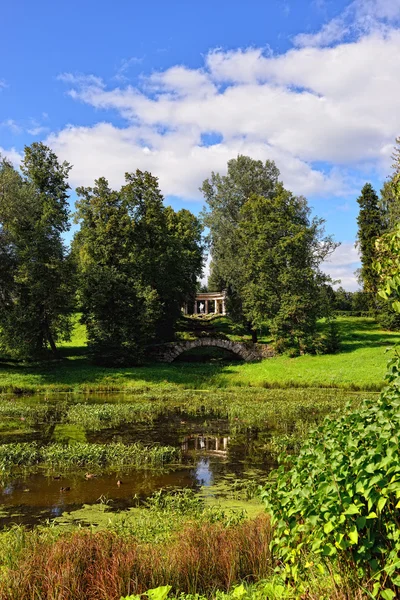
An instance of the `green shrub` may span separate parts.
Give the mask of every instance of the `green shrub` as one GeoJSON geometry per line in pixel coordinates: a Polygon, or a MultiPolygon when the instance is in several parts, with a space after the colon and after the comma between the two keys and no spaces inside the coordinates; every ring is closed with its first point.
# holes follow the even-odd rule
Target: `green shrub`
{"type": "Polygon", "coordinates": [[[389,384],[377,400],[367,400],[356,410],[347,409],[344,414],[326,418],[323,424],[312,433],[297,457],[281,457],[281,465],[261,495],[272,515],[275,532],[272,547],[277,557],[283,561],[287,575],[297,579],[300,564],[307,566],[304,555],[312,555],[310,565],[315,557],[328,563],[335,560],[362,580],[370,579],[372,596],[390,600],[400,595],[400,466],[399,445],[400,419],[400,359],[390,361],[386,379],[389,384]]]}

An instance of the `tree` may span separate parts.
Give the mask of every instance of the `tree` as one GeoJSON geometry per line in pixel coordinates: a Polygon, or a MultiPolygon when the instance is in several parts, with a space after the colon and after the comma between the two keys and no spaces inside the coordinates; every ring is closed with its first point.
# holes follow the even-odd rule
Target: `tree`
{"type": "Polygon", "coordinates": [[[352,311],[352,299],[353,293],[346,291],[343,287],[339,287],[334,293],[334,306],[335,310],[342,311],[352,311]]]}
{"type": "Polygon", "coordinates": [[[211,177],[203,182],[201,189],[209,208],[203,211],[203,222],[209,229],[208,241],[212,257],[210,286],[214,287],[217,283],[221,288],[227,290],[227,307],[230,314],[234,319],[241,321],[245,319],[242,308],[237,282],[237,238],[236,233],[241,208],[252,194],[268,198],[273,196],[278,183],[279,171],[273,161],[262,162],[240,154],[236,159],[229,160],[227,167],[227,172],[225,176],[212,172],[211,177]]]}
{"type": "Polygon", "coordinates": [[[370,308],[376,309],[376,297],[378,286],[378,276],[372,266],[376,257],[375,248],[375,240],[382,234],[382,212],[379,207],[379,202],[378,197],[370,183],[366,183],[362,189],[361,194],[357,201],[360,207],[359,214],[357,220],[358,228],[357,245],[360,250],[361,258],[361,264],[360,277],[365,292],[369,293],[369,302],[370,308]]]}
{"type": "Polygon", "coordinates": [[[245,316],[252,324],[253,328],[260,328],[265,321],[269,321],[276,347],[281,350],[289,349],[294,353],[312,351],[315,346],[317,318],[328,314],[326,303],[328,298],[324,284],[329,280],[319,269],[320,264],[324,259],[336,246],[329,237],[323,237],[323,220],[316,218],[310,220],[310,210],[304,197],[295,196],[283,188],[283,184],[278,184],[274,198],[252,195],[241,208],[237,239],[237,254],[239,291],[245,316]]]}
{"type": "Polygon", "coordinates": [[[80,229],[74,238],[73,251],[79,266],[80,286],[80,301],[82,313],[82,322],[86,325],[89,351],[93,354],[97,361],[107,364],[127,364],[140,361],[143,354],[143,346],[155,336],[155,322],[159,314],[159,299],[156,292],[149,287],[143,286],[137,275],[134,260],[133,228],[128,205],[123,194],[111,190],[106,179],[100,178],[93,187],[77,188],[78,196],[76,218],[80,225],[80,229]]]}
{"type": "Polygon", "coordinates": [[[376,240],[376,260],[373,267],[378,277],[378,292],[379,296],[390,303],[391,307],[396,313],[400,313],[400,223],[394,230],[385,234],[376,240]]]}
{"type": "Polygon", "coordinates": [[[112,190],[105,178],[96,180],[94,188],[78,188],[77,217],[81,227],[74,240],[74,253],[78,258],[83,319],[88,331],[89,348],[98,361],[116,364],[130,364],[140,362],[143,358],[146,346],[154,340],[163,341],[172,337],[176,322],[181,313],[181,305],[195,294],[197,276],[201,273],[202,263],[201,228],[198,220],[186,210],[176,213],[170,208],[165,208],[157,179],[149,173],[138,171],[126,175],[126,184],[118,191],[112,190]]]}
{"type": "Polygon", "coordinates": [[[400,198],[397,192],[395,175],[394,175],[385,182],[381,190],[381,195],[379,205],[382,217],[382,232],[393,230],[400,221],[400,198]]]}
{"type": "Polygon", "coordinates": [[[335,247],[331,239],[322,237],[322,220],[309,220],[309,210],[305,199],[296,197],[285,189],[279,179],[279,171],[273,162],[268,161],[264,164],[245,156],[241,156],[228,162],[227,176],[212,173],[211,178],[203,183],[202,190],[208,205],[208,210],[203,211],[204,222],[210,229],[209,240],[212,256],[211,285],[219,284],[228,290],[227,309],[235,319],[246,322],[256,342],[256,331],[267,319],[278,337],[297,339],[312,336],[311,330],[315,330],[316,316],[321,313],[322,295],[315,292],[327,280],[316,268],[324,256],[335,247]]]}
{"type": "Polygon", "coordinates": [[[2,284],[0,322],[0,343],[3,350],[12,356],[24,358],[38,358],[49,346],[53,354],[57,354],[56,341],[69,336],[71,329],[71,316],[74,306],[74,283],[73,268],[61,236],[69,229],[68,196],[68,174],[71,167],[67,162],[60,163],[54,153],[42,143],[35,143],[26,148],[20,174],[9,162],[3,160],[0,167],[0,253],[1,257],[0,280],[2,284]]]}

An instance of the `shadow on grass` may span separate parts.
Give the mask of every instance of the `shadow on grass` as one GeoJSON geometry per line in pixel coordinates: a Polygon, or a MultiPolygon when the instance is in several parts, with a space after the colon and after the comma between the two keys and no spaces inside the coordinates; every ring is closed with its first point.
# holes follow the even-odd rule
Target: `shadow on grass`
{"type": "Polygon", "coordinates": [[[125,389],[146,388],[150,389],[155,386],[164,387],[180,387],[189,389],[224,386],[219,379],[220,374],[228,375],[231,371],[229,364],[216,362],[210,363],[179,363],[165,364],[161,363],[121,368],[102,367],[94,365],[87,359],[82,357],[72,359],[65,359],[58,361],[53,361],[34,366],[20,365],[0,365],[0,391],[14,393],[39,390],[44,388],[55,391],[75,391],[79,389],[99,391],[109,391],[125,389]]]}
{"type": "Polygon", "coordinates": [[[341,337],[341,346],[340,353],[346,353],[353,352],[361,348],[393,347],[395,344],[400,342],[400,332],[395,332],[383,331],[377,323],[371,319],[364,318],[358,318],[357,321],[350,321],[350,319],[344,319],[338,322],[339,329],[341,337]]]}

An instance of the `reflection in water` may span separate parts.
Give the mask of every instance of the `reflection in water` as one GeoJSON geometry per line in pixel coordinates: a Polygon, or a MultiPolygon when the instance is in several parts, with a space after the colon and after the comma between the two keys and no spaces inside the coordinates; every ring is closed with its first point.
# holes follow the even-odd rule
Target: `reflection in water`
{"type": "Polygon", "coordinates": [[[201,458],[198,462],[196,467],[195,474],[197,480],[199,485],[207,487],[211,486],[214,482],[212,470],[210,467],[210,462],[208,458],[201,458]]]}
{"type": "Polygon", "coordinates": [[[181,445],[181,450],[185,453],[192,451],[204,451],[208,453],[218,454],[225,457],[228,455],[228,445],[230,438],[226,436],[226,437],[213,436],[198,434],[193,434],[185,437],[181,445]]]}
{"type": "Polygon", "coordinates": [[[250,469],[258,468],[262,472],[268,471],[272,466],[265,447],[271,432],[248,428],[231,430],[228,419],[211,413],[185,414],[180,410],[167,412],[150,423],[126,423],[118,427],[92,432],[84,432],[79,426],[57,425],[47,429],[45,437],[39,442],[67,441],[72,444],[76,441],[107,443],[111,441],[121,441],[128,444],[139,441],[145,444],[167,444],[182,448],[183,457],[182,464],[162,471],[148,470],[136,471],[125,467],[118,470],[104,472],[100,469],[90,468],[96,477],[88,479],[84,476],[88,468],[62,473],[61,477],[54,478],[54,473],[47,475],[42,471],[19,474],[0,483],[0,526],[14,522],[34,524],[80,508],[85,504],[94,504],[104,497],[112,510],[126,509],[136,504],[134,497],[143,500],[159,489],[189,488],[197,489],[201,486],[209,487],[222,481],[228,476],[239,478],[250,469]],[[118,487],[117,480],[122,480],[123,484],[118,487]],[[71,488],[63,492],[61,488],[71,488]]]}

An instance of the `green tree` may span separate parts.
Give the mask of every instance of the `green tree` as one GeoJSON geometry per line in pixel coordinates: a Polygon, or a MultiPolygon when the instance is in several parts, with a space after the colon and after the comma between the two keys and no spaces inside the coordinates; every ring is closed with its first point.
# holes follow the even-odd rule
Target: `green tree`
{"type": "Polygon", "coordinates": [[[322,238],[322,220],[310,220],[308,207],[305,199],[295,197],[285,189],[279,179],[279,171],[273,162],[268,161],[264,164],[245,156],[229,161],[226,177],[214,173],[203,183],[202,190],[208,206],[203,212],[204,221],[210,232],[209,241],[212,257],[210,285],[226,288],[228,293],[227,307],[231,316],[246,323],[253,334],[253,341],[256,341],[256,331],[268,320],[276,336],[283,341],[283,345],[298,344],[299,337],[310,339],[314,335],[316,319],[329,295],[316,293],[327,279],[318,270],[316,266],[335,246],[330,238],[322,238]]]}
{"type": "Polygon", "coordinates": [[[126,175],[127,184],[122,188],[122,192],[129,206],[129,211],[133,225],[133,242],[137,266],[137,275],[143,285],[150,286],[159,295],[161,311],[156,326],[156,334],[158,341],[173,340],[176,323],[180,316],[183,304],[194,297],[196,291],[197,279],[201,276],[203,264],[202,226],[197,218],[189,211],[184,209],[176,212],[170,207],[164,207],[163,198],[158,185],[158,179],[149,173],[138,170],[134,173],[126,175]]]}
{"type": "Polygon", "coordinates": [[[346,291],[341,285],[334,293],[334,306],[335,310],[342,311],[352,311],[352,299],[353,293],[346,291]]]}
{"type": "Polygon", "coordinates": [[[400,313],[400,223],[394,230],[385,234],[376,240],[376,260],[373,267],[377,274],[378,278],[378,294],[383,300],[388,301],[395,312],[400,313]]]}
{"type": "Polygon", "coordinates": [[[82,316],[82,322],[86,325],[89,350],[98,361],[107,364],[126,364],[139,362],[143,355],[144,346],[155,336],[155,323],[159,315],[159,299],[155,290],[142,285],[135,268],[135,250],[133,242],[134,233],[128,204],[123,193],[111,190],[106,179],[102,178],[95,182],[95,187],[77,188],[78,196],[76,218],[80,225],[80,229],[74,238],[73,249],[79,267],[80,283],[79,287],[82,316]]]}
{"type": "Polygon", "coordinates": [[[372,266],[376,258],[375,245],[375,241],[382,233],[383,228],[382,219],[382,212],[379,207],[379,199],[371,184],[367,182],[362,189],[360,197],[357,199],[360,209],[357,221],[358,226],[357,245],[360,251],[361,257],[360,279],[363,285],[364,291],[369,294],[369,304],[370,308],[376,309],[376,297],[378,286],[378,276],[372,266]]]}
{"type": "Polygon", "coordinates": [[[385,182],[381,190],[381,194],[379,204],[382,216],[382,231],[392,231],[400,220],[400,198],[397,192],[395,175],[394,175],[385,182]]]}
{"type": "Polygon", "coordinates": [[[54,356],[57,352],[56,341],[68,337],[71,329],[71,316],[74,306],[74,272],[61,235],[69,229],[68,198],[68,174],[71,167],[67,162],[60,163],[54,153],[42,143],[35,143],[26,148],[20,174],[9,162],[3,160],[0,166],[0,252],[1,256],[0,281],[3,287],[0,297],[1,306],[0,319],[0,343],[3,350],[14,357],[38,358],[49,346],[54,356]]]}
{"type": "Polygon", "coordinates": [[[197,276],[201,274],[202,262],[201,229],[199,222],[189,211],[183,210],[176,213],[170,208],[165,208],[157,179],[149,173],[138,171],[126,175],[126,184],[118,191],[112,190],[104,178],[97,180],[94,188],[78,188],[77,217],[81,227],[74,240],[74,250],[80,269],[80,291],[83,319],[87,326],[89,347],[98,361],[116,364],[138,363],[143,359],[145,347],[154,340],[165,341],[173,336],[175,324],[181,313],[181,305],[195,294],[197,276]]]}
{"type": "MultiPolygon", "coordinates": [[[[382,233],[394,231],[400,220],[400,189],[399,185],[400,179],[400,138],[397,138],[393,156],[393,170],[391,176],[384,184],[381,191],[381,195],[379,205],[382,215],[382,233]]],[[[378,321],[385,329],[396,330],[400,330],[400,316],[393,308],[390,303],[382,301],[382,298],[378,298],[378,303],[379,311],[377,317],[378,321]]]]}
{"type": "MultiPolygon", "coordinates": [[[[274,196],[279,176],[279,171],[273,161],[262,162],[240,154],[236,159],[228,161],[226,176],[212,172],[210,178],[204,181],[201,188],[208,207],[203,212],[203,222],[209,229],[208,242],[212,257],[210,286],[228,290],[227,309],[231,316],[237,321],[245,321],[238,285],[237,243],[237,228],[240,218],[241,208],[251,195],[256,195],[269,198],[274,196]]],[[[252,325],[248,323],[250,330],[252,325]]]]}
{"type": "Polygon", "coordinates": [[[245,202],[241,209],[237,233],[237,257],[239,290],[245,316],[252,324],[253,328],[261,328],[264,322],[268,321],[278,349],[290,349],[294,353],[313,350],[315,346],[317,318],[321,316],[327,316],[327,297],[325,284],[329,279],[319,269],[320,264],[336,246],[330,237],[323,237],[323,219],[310,219],[310,210],[304,197],[295,197],[278,183],[275,196],[271,198],[253,195],[245,202]]]}

